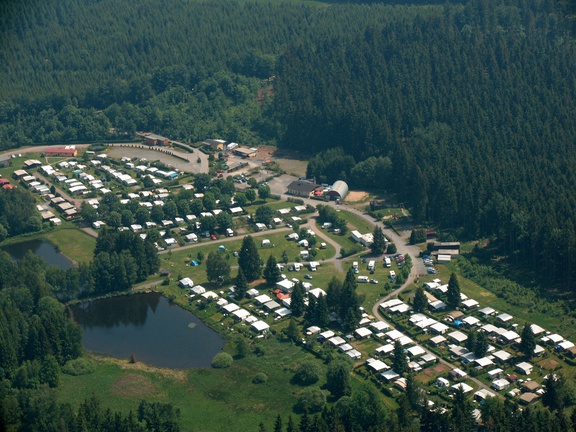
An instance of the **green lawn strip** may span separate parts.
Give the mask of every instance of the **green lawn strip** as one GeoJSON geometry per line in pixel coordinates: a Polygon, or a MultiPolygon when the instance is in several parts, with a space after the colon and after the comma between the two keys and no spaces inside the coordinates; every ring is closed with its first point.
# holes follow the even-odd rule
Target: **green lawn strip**
{"type": "Polygon", "coordinates": [[[49,232],[41,234],[39,238],[43,239],[55,245],[61,253],[76,262],[86,262],[91,261],[93,257],[93,253],[96,243],[96,239],[88,234],[76,228],[65,227],[64,225],[49,232]]]}
{"type": "Polygon", "coordinates": [[[372,233],[374,230],[374,226],[370,223],[361,217],[353,213],[343,210],[338,210],[338,215],[342,217],[342,218],[346,220],[351,230],[358,230],[363,234],[368,233],[372,233]]]}
{"type": "MultiPolygon", "coordinates": [[[[299,393],[305,388],[289,383],[299,364],[314,357],[294,345],[270,339],[258,341],[265,352],[264,356],[248,355],[245,359],[235,360],[230,369],[195,369],[183,372],[148,368],[140,364],[132,365],[114,360],[98,360],[95,373],[76,377],[62,375],[57,395],[61,401],[76,405],[92,393],[97,394],[105,407],[126,412],[130,410],[135,411],[141,399],[160,402],[172,402],[181,412],[181,422],[184,431],[217,430],[242,431],[251,430],[261,421],[271,425],[278,413],[285,419],[290,413],[299,393]],[[263,384],[253,384],[252,380],[259,371],[265,373],[269,380],[263,384]]],[[[322,386],[325,382],[325,366],[319,363],[323,369],[322,378],[315,386],[322,386]]]]}

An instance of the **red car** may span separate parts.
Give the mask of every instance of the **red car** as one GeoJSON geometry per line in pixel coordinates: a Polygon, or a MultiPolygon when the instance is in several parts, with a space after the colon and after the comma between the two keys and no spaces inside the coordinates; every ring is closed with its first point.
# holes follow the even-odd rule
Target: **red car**
{"type": "Polygon", "coordinates": [[[213,234],[211,234],[210,237],[212,240],[216,240],[217,239],[215,235],[213,234]]]}

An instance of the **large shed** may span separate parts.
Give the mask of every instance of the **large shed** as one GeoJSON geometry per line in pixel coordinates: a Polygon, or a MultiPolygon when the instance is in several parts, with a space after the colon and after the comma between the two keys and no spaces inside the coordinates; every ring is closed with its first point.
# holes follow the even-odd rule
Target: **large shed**
{"type": "Polygon", "coordinates": [[[349,191],[348,185],[343,181],[339,180],[332,185],[332,186],[331,190],[326,193],[326,194],[331,200],[344,199],[347,195],[349,191]]]}

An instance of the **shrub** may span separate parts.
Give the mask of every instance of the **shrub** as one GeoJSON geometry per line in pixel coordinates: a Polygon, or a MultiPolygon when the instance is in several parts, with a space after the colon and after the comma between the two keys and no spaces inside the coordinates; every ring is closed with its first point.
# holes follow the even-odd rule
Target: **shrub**
{"type": "Polygon", "coordinates": [[[69,375],[74,376],[86,375],[94,372],[95,368],[93,361],[87,358],[82,357],[72,360],[68,361],[62,368],[62,372],[69,375]]]}
{"type": "Polygon", "coordinates": [[[301,393],[295,406],[296,410],[302,412],[307,413],[311,413],[320,412],[324,407],[326,403],[326,396],[324,392],[317,387],[312,387],[306,389],[301,393]]]}
{"type": "Polygon", "coordinates": [[[223,352],[218,354],[213,358],[212,363],[212,367],[217,368],[227,368],[231,366],[233,362],[233,359],[231,355],[223,352]]]}
{"type": "Polygon", "coordinates": [[[267,375],[261,372],[258,372],[254,377],[252,381],[252,383],[257,384],[261,384],[265,383],[268,379],[267,375]]]}
{"type": "Polygon", "coordinates": [[[310,385],[315,383],[319,380],[321,372],[319,367],[315,362],[307,361],[302,364],[298,369],[295,374],[293,378],[294,382],[301,385],[310,385]]]}

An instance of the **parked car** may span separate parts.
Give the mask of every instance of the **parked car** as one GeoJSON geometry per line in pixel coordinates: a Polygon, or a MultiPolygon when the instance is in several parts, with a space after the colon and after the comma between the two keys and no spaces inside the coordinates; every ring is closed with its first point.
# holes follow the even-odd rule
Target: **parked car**
{"type": "Polygon", "coordinates": [[[378,284],[378,280],[374,279],[370,279],[370,283],[373,284],[378,284]]]}
{"type": "Polygon", "coordinates": [[[312,275],[309,274],[305,274],[304,278],[307,279],[311,279],[313,278],[312,275]]]}
{"type": "Polygon", "coordinates": [[[215,235],[213,234],[211,234],[210,237],[210,239],[215,240],[217,239],[215,235]]]}
{"type": "Polygon", "coordinates": [[[190,263],[191,266],[199,266],[199,262],[195,260],[192,260],[190,263]]]}
{"type": "Polygon", "coordinates": [[[437,273],[435,269],[433,268],[428,268],[427,270],[428,274],[435,274],[437,273]]]}

